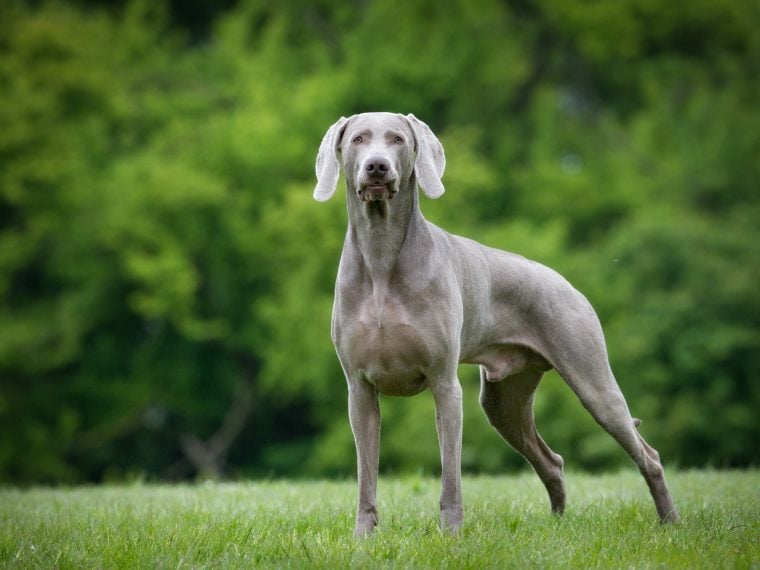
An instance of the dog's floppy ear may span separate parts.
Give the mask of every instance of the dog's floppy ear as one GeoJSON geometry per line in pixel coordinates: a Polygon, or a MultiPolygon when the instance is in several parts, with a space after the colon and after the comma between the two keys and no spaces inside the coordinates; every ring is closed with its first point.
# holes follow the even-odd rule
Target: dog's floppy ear
{"type": "Polygon", "coordinates": [[[426,195],[431,198],[437,198],[443,194],[445,190],[441,180],[445,167],[445,155],[441,143],[426,123],[416,118],[413,114],[408,114],[407,119],[414,134],[416,145],[416,157],[414,167],[418,183],[426,195]]]}
{"type": "Polygon", "coordinates": [[[340,165],[337,153],[348,119],[342,117],[329,128],[323,138],[317,155],[315,167],[317,179],[317,184],[314,191],[313,197],[318,201],[322,202],[328,200],[336,191],[340,170],[340,165]]]}

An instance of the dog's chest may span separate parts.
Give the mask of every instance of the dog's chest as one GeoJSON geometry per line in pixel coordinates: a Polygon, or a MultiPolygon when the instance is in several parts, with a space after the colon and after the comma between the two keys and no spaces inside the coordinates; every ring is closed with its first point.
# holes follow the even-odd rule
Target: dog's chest
{"type": "Polygon", "coordinates": [[[420,392],[427,386],[426,373],[433,363],[432,355],[437,353],[436,346],[441,340],[432,332],[439,328],[433,319],[418,311],[415,307],[406,305],[393,298],[381,300],[370,297],[354,306],[353,317],[343,320],[341,336],[337,341],[337,348],[345,365],[349,368],[351,374],[362,378],[374,385],[379,392],[391,395],[410,395],[420,392]]]}

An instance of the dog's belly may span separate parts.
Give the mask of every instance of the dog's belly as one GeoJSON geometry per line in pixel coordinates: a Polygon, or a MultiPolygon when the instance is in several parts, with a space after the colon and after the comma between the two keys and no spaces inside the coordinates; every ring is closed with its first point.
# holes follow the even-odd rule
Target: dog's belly
{"type": "Polygon", "coordinates": [[[387,322],[379,324],[360,321],[353,326],[348,341],[347,359],[354,371],[361,377],[370,383],[382,394],[397,396],[409,396],[419,393],[427,387],[425,371],[430,361],[430,351],[423,338],[411,324],[387,322]]]}
{"type": "Polygon", "coordinates": [[[517,374],[531,368],[543,371],[549,370],[551,366],[542,356],[528,348],[512,344],[494,344],[486,347],[479,352],[464,359],[464,363],[478,364],[482,366],[485,373],[486,380],[490,382],[498,382],[512,375],[517,374]]]}

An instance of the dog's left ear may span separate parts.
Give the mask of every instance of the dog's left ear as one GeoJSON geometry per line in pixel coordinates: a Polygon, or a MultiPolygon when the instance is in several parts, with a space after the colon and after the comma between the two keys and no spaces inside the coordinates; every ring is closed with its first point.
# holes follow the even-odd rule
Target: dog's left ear
{"type": "Polygon", "coordinates": [[[317,184],[314,191],[313,196],[316,200],[322,202],[327,200],[334,194],[336,190],[340,172],[340,165],[337,153],[348,119],[344,117],[342,117],[328,129],[323,138],[317,155],[315,167],[317,179],[317,184]]]}
{"type": "Polygon", "coordinates": [[[445,154],[441,143],[426,123],[416,118],[412,113],[406,116],[414,135],[416,146],[416,157],[414,167],[418,183],[426,195],[431,198],[439,198],[445,191],[441,178],[445,169],[445,154]]]}

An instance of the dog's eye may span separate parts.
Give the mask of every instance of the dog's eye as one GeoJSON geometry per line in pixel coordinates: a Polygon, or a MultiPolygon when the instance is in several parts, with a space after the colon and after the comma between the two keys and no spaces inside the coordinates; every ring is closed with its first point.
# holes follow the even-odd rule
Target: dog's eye
{"type": "Polygon", "coordinates": [[[356,136],[353,140],[352,142],[356,144],[359,144],[363,142],[363,137],[361,136],[356,136]]]}
{"type": "Polygon", "coordinates": [[[404,140],[401,136],[395,136],[393,140],[394,143],[397,144],[401,144],[405,141],[404,140]]]}

